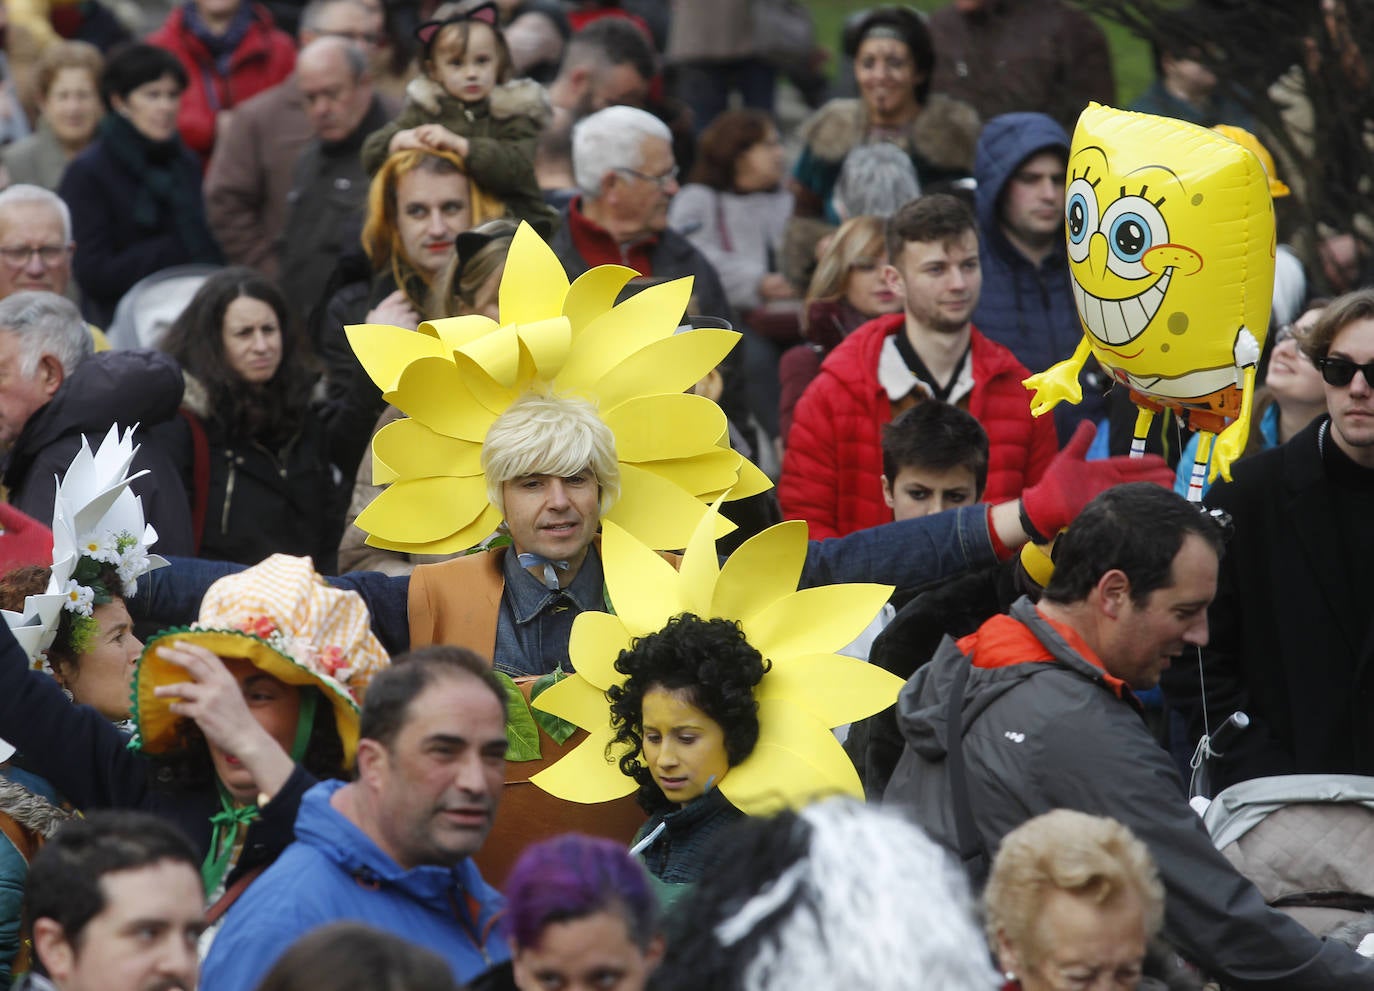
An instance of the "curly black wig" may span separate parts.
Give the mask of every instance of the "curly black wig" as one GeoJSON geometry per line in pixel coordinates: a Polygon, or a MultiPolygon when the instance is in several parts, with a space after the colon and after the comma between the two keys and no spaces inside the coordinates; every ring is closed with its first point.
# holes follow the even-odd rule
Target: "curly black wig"
{"type": "Polygon", "coordinates": [[[619,760],[620,770],[640,784],[639,801],[651,811],[668,803],[640,758],[642,751],[642,716],[644,693],[654,688],[683,693],[683,698],[719,724],[723,731],[728,762],[732,767],[746,759],[755,747],[759,734],[757,703],[752,692],[772,666],[746,639],[738,623],[723,618],[704,619],[690,613],[672,618],[661,631],[636,639],[631,648],[622,652],[614,664],[617,671],[628,677],[622,686],[612,686],[607,693],[611,703],[611,716],[616,735],[606,753],[624,744],[630,748],[619,760]]]}

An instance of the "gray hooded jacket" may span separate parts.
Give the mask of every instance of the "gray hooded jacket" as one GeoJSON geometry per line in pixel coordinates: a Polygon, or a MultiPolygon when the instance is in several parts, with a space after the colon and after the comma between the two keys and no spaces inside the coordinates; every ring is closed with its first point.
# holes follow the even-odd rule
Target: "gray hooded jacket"
{"type": "Polygon", "coordinates": [[[1166,890],[1165,938],[1185,956],[1233,988],[1296,991],[1374,988],[1374,964],[1343,946],[1320,941],[1287,916],[1268,907],[1255,887],[1237,873],[1213,846],[1200,818],[1189,808],[1172,761],[1145,729],[1132,694],[1073,648],[1026,597],[1012,605],[1011,619],[1026,629],[1024,637],[1001,616],[981,627],[968,655],[947,638],[934,659],[916,673],[899,694],[897,719],[907,744],[884,798],[903,807],[939,843],[958,850],[949,771],[948,702],[958,668],[971,662],[962,709],[969,798],[978,832],[990,855],[1006,833],[1031,817],[1062,807],[1114,818],[1128,826],[1150,848],[1166,890]]]}

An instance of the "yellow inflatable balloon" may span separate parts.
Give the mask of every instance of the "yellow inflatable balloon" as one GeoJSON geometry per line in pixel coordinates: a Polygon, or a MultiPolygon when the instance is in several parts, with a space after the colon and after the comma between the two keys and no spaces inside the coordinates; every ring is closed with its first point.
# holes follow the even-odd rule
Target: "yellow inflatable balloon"
{"type": "Polygon", "coordinates": [[[1229,467],[1245,446],[1256,367],[1264,344],[1272,300],[1276,243],[1273,205],[1266,171],[1251,150],[1223,135],[1185,122],[1090,104],[1080,117],[1072,141],[1067,175],[1066,232],[1070,271],[1084,338],[1071,358],[1025,380],[1035,415],[1043,414],[1062,401],[1078,402],[1082,395],[1077,376],[1091,353],[1139,407],[1132,453],[1141,452],[1152,416],[1166,408],[1201,435],[1190,498],[1199,499],[1210,453],[1213,472],[1230,479],[1229,467]]]}

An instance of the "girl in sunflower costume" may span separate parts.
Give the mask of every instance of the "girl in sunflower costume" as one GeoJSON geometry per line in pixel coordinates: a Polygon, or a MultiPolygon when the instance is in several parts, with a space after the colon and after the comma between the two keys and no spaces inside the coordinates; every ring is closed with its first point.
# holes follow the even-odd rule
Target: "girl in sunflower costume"
{"type": "Polygon", "coordinates": [[[836,653],[866,626],[891,594],[891,586],[851,583],[796,590],[807,549],[806,523],[790,520],[750,538],[722,564],[715,553],[716,511],[714,507],[699,523],[677,568],[613,522],[603,522],[602,550],[607,597],[615,613],[582,613],[574,623],[568,651],[576,672],[539,695],[531,706],[588,731],[581,745],[529,780],[559,798],[589,804],[635,793],[650,817],[632,847],[661,885],[661,901],[670,909],[710,867],[708,855],[722,830],[745,815],[766,815],[838,793],[862,798],[862,783],[831,729],[893,705],[902,681],[886,671],[836,653]]]}

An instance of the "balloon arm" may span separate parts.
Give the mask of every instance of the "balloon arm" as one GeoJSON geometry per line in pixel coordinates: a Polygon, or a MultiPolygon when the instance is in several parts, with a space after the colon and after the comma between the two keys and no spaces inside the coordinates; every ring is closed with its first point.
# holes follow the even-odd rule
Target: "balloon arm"
{"type": "Polygon", "coordinates": [[[1026,388],[1032,391],[1031,410],[1033,415],[1039,416],[1048,412],[1061,402],[1079,403],[1083,397],[1079,376],[1091,350],[1087,337],[1083,337],[1071,357],[1027,378],[1023,382],[1026,388]]]}
{"type": "Polygon", "coordinates": [[[1256,372],[1256,366],[1252,364],[1243,369],[1243,389],[1241,410],[1236,420],[1218,435],[1214,445],[1209,480],[1214,482],[1219,473],[1227,482],[1231,480],[1230,466],[1243,452],[1248,434],[1252,411],[1256,372]]]}

